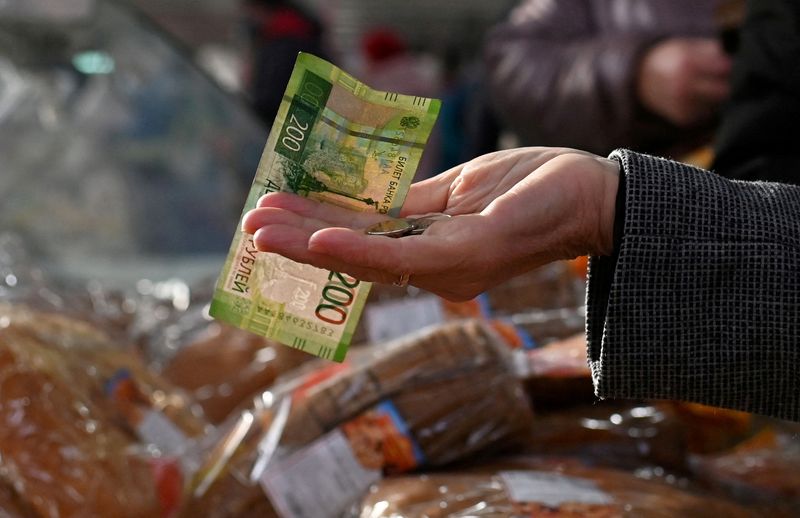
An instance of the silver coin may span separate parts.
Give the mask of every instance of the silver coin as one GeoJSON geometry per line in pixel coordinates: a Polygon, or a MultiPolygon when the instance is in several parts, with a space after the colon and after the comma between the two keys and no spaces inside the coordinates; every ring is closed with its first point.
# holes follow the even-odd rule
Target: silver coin
{"type": "Polygon", "coordinates": [[[413,217],[407,218],[412,222],[413,227],[409,235],[419,235],[423,233],[434,223],[438,221],[449,219],[452,216],[445,214],[436,213],[418,217],[413,217]]]}
{"type": "Polygon", "coordinates": [[[374,224],[369,227],[364,232],[369,235],[376,235],[396,238],[398,237],[402,237],[409,234],[413,231],[414,227],[413,223],[410,220],[403,218],[397,219],[387,219],[374,224]]]}

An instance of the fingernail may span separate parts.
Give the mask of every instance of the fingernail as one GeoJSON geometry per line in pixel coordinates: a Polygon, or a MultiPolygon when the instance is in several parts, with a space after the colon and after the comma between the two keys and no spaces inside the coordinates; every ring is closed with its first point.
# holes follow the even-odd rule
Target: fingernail
{"type": "Polygon", "coordinates": [[[273,197],[275,195],[279,193],[275,192],[271,192],[261,196],[257,202],[256,206],[261,208],[269,197],[273,197]]]}
{"type": "Polygon", "coordinates": [[[310,236],[308,244],[308,250],[313,252],[322,253],[329,253],[335,249],[341,240],[341,229],[333,227],[319,230],[315,232],[310,236]]]}
{"type": "Polygon", "coordinates": [[[327,253],[327,248],[324,238],[320,239],[318,236],[320,232],[316,232],[309,237],[308,246],[308,250],[312,252],[319,253],[327,253]]]}

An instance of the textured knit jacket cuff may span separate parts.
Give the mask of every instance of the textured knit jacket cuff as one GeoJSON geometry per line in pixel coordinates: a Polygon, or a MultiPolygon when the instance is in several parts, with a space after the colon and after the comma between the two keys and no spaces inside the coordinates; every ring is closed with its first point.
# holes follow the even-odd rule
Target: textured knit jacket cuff
{"type": "Polygon", "coordinates": [[[598,397],[668,399],[691,401],[771,415],[786,419],[800,420],[800,206],[800,188],[772,183],[731,181],[688,165],[618,149],[610,157],[620,161],[624,182],[624,225],[617,248],[612,256],[590,258],[587,298],[587,332],[589,361],[598,397]]]}

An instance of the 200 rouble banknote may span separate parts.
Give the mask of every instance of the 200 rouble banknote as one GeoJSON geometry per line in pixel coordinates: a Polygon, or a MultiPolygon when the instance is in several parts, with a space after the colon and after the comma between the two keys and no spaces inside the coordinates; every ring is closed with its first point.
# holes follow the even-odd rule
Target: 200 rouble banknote
{"type": "MultiPolygon", "coordinates": [[[[242,214],[254,208],[261,195],[276,191],[286,191],[358,211],[374,211],[396,216],[403,202],[440,108],[439,100],[373,90],[330,63],[309,54],[300,53],[296,63],[266,145],[242,214]]],[[[342,273],[328,271],[297,263],[272,253],[257,253],[251,236],[237,230],[215,290],[210,312],[213,317],[322,357],[339,361],[343,360],[371,285],[342,273]]]]}

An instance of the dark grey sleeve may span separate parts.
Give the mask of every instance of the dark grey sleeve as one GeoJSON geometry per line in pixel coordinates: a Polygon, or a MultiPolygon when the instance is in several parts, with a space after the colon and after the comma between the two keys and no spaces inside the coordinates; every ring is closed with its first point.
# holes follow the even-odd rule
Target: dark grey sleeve
{"type": "Polygon", "coordinates": [[[590,363],[597,396],[604,398],[628,398],[677,399],[754,412],[792,420],[800,420],[800,187],[772,183],[731,181],[709,172],[664,159],[618,150],[610,156],[620,161],[625,175],[625,217],[622,237],[615,257],[591,257],[587,299],[587,329],[590,363]]]}

